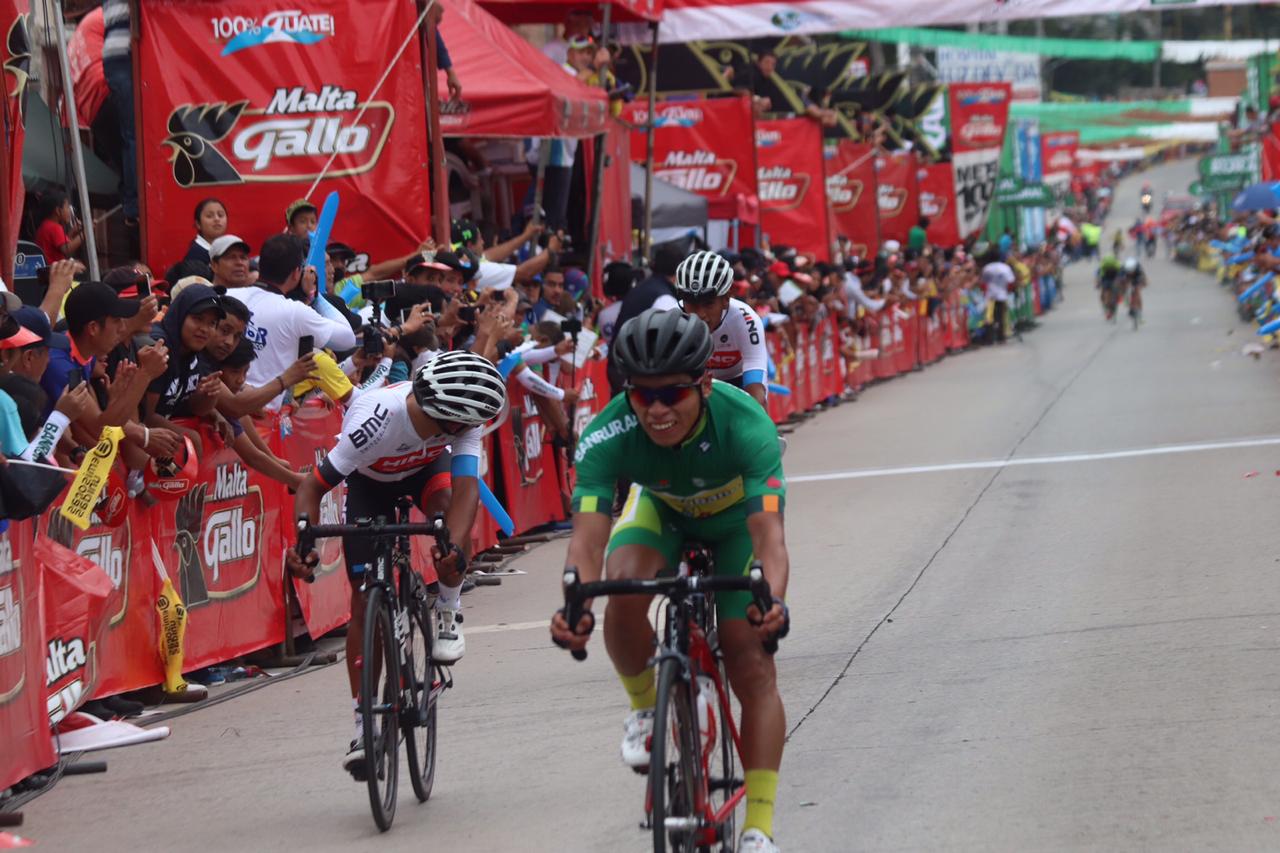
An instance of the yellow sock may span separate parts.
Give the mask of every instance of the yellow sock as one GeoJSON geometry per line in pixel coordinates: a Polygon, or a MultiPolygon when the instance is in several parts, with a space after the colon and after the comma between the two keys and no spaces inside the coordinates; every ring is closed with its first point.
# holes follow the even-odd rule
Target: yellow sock
{"type": "Polygon", "coordinates": [[[654,669],[649,667],[638,674],[630,676],[619,673],[619,677],[629,696],[632,710],[653,709],[656,705],[656,679],[654,669]]]}
{"type": "Polygon", "coordinates": [[[778,782],[778,772],[773,770],[757,769],[745,771],[746,805],[746,813],[742,830],[756,828],[772,839],[773,835],[772,825],[775,799],[778,782]]]}

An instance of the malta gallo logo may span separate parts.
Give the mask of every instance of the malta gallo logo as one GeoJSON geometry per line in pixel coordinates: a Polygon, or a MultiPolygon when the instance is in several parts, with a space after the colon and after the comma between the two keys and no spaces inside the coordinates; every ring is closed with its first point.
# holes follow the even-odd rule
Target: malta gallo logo
{"type": "Polygon", "coordinates": [[[837,213],[845,213],[853,210],[857,205],[862,195],[864,188],[864,181],[856,179],[851,179],[845,174],[833,174],[826,179],[826,187],[828,200],[833,210],[837,213]]]}
{"type": "Polygon", "coordinates": [[[800,206],[804,201],[810,182],[809,175],[796,174],[788,167],[783,166],[764,167],[758,170],[758,192],[762,208],[770,210],[791,210],[800,206]]]}
{"type": "Polygon", "coordinates": [[[162,143],[170,147],[174,181],[182,188],[260,182],[292,182],[317,178],[332,155],[340,157],[326,176],[334,178],[365,173],[376,165],[394,124],[395,108],[383,101],[359,102],[357,91],[326,85],[315,91],[299,86],[276,89],[264,108],[251,108],[248,101],[226,102],[180,106],[171,113],[167,124],[169,135],[162,143]]]}
{"type": "Polygon", "coordinates": [[[200,551],[208,581],[209,597],[214,599],[232,597],[246,591],[256,583],[261,573],[260,522],[265,510],[260,487],[248,485],[247,472],[238,462],[217,466],[212,491],[205,505],[205,519],[200,543],[200,551]]]}
{"type": "Polygon", "coordinates": [[[19,565],[15,562],[10,541],[6,538],[0,538],[0,708],[21,695],[26,682],[26,664],[23,648],[22,608],[24,604],[24,593],[19,565]]]}
{"type": "Polygon", "coordinates": [[[736,175],[737,165],[734,161],[718,159],[713,152],[702,150],[691,151],[673,150],[656,167],[654,176],[689,191],[705,195],[721,195],[727,192],[736,175]]]}
{"type": "Polygon", "coordinates": [[[755,134],[756,146],[762,148],[773,147],[781,143],[782,139],[781,133],[776,130],[757,128],[755,134]]]}
{"type": "Polygon", "coordinates": [[[909,193],[905,188],[899,188],[885,183],[878,186],[878,208],[882,218],[894,217],[902,213],[909,193]]]}
{"type": "Polygon", "coordinates": [[[921,215],[933,219],[943,215],[948,205],[949,198],[928,191],[920,193],[919,200],[921,215]]]}

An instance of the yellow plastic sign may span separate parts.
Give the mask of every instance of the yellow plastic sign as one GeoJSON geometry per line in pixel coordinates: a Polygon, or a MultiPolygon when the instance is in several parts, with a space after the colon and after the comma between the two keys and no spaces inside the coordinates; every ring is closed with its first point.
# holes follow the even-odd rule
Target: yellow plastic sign
{"type": "Polygon", "coordinates": [[[109,473],[117,455],[119,443],[123,438],[123,430],[116,426],[105,426],[94,448],[87,454],[74,479],[70,490],[59,511],[61,515],[81,530],[87,530],[94,507],[107,481],[109,473]]]}

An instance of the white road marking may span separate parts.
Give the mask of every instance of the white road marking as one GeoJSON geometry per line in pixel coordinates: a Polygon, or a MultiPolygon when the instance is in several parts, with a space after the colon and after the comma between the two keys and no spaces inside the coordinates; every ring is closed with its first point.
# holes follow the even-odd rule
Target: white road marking
{"type": "Polygon", "coordinates": [[[786,481],[790,484],[966,470],[990,469],[1023,466],[1058,464],[1201,452],[1218,450],[1280,445],[1280,437],[1261,437],[1255,438],[1174,445],[1167,445],[1116,451],[1064,454],[1048,456],[1012,458],[1006,459],[858,470],[788,476],[786,481]]]}

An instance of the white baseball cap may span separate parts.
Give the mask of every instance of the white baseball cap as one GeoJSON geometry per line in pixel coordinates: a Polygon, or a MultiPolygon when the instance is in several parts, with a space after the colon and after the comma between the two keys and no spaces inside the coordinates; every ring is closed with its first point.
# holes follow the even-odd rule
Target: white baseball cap
{"type": "Polygon", "coordinates": [[[234,235],[227,234],[217,238],[210,245],[209,254],[211,260],[215,260],[234,247],[242,247],[246,254],[251,254],[251,247],[248,242],[234,235]]]}

